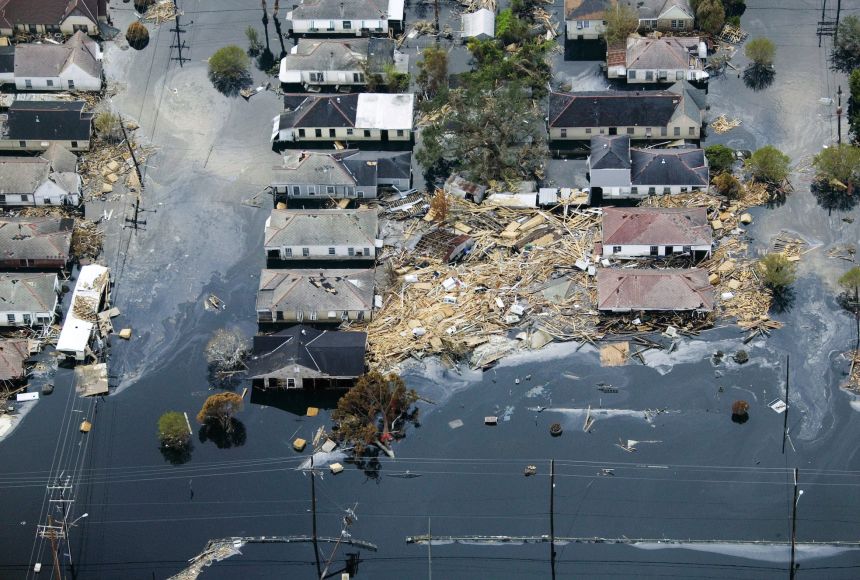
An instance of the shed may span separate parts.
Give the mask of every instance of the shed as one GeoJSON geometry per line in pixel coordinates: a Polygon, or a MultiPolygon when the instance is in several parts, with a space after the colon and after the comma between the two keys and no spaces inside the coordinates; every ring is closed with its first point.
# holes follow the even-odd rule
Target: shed
{"type": "Polygon", "coordinates": [[[84,361],[97,319],[97,315],[106,296],[109,285],[109,268],[94,264],[81,267],[72,297],[71,306],[67,314],[57,343],[56,350],[79,361],[84,361]]]}
{"type": "Polygon", "coordinates": [[[488,9],[483,8],[475,12],[462,15],[463,38],[469,38],[486,39],[493,38],[495,33],[495,13],[488,9]]]}

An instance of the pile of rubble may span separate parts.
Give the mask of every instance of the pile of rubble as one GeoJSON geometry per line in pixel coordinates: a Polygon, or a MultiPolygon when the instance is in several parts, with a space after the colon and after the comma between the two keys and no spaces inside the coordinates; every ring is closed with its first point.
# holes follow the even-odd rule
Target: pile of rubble
{"type": "Polygon", "coordinates": [[[170,21],[175,20],[177,14],[181,15],[183,12],[177,12],[176,6],[173,0],[159,0],[158,2],[150,6],[140,20],[146,22],[151,22],[157,25],[170,21]]]}
{"type": "MultiPolygon", "coordinates": [[[[109,143],[102,140],[96,140],[91,150],[82,156],[80,166],[80,172],[82,180],[85,200],[96,198],[103,199],[112,194],[117,183],[121,182],[130,191],[139,191],[140,183],[129,147],[125,140],[115,143],[109,143]]],[[[134,150],[138,163],[143,165],[148,157],[154,152],[154,148],[139,146],[130,135],[131,146],[134,150]]]]}

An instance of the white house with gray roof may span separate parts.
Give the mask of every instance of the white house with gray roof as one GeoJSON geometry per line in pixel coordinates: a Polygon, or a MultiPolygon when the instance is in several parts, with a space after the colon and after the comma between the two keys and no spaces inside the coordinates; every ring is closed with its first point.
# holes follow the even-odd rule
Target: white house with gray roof
{"type": "Polygon", "coordinates": [[[287,20],[291,22],[290,29],[293,34],[320,35],[348,34],[359,36],[365,36],[378,34],[386,35],[391,31],[401,30],[403,25],[405,0],[301,0],[292,10],[287,12],[287,20]]]}
{"type": "Polygon", "coordinates": [[[387,66],[394,66],[400,72],[408,72],[408,56],[395,50],[393,39],[384,38],[332,39],[300,38],[298,42],[280,62],[279,81],[286,84],[301,84],[307,87],[329,86],[340,87],[363,86],[368,84],[368,75],[383,75],[387,66]]]}
{"type": "Polygon", "coordinates": [[[57,275],[52,273],[43,273],[22,272],[18,273],[0,273],[0,326],[7,327],[20,327],[43,326],[52,324],[56,316],[60,288],[57,275]]]}
{"type": "Polygon", "coordinates": [[[14,65],[14,82],[18,90],[60,91],[99,91],[102,87],[102,53],[96,41],[79,30],[64,45],[44,44],[19,44],[15,46],[14,65]]]}
{"type": "Polygon", "coordinates": [[[45,205],[78,205],[80,201],[81,177],[74,171],[62,171],[68,168],[60,162],[54,162],[44,155],[40,157],[0,157],[0,207],[40,206],[45,205]]]}
{"type": "Polygon", "coordinates": [[[266,222],[264,245],[267,258],[275,260],[292,261],[326,260],[347,261],[362,261],[375,259],[377,246],[378,221],[376,209],[338,210],[324,209],[300,210],[274,209],[266,222]]]}
{"type": "Polygon", "coordinates": [[[623,78],[629,83],[673,83],[684,80],[696,82],[706,81],[710,76],[705,70],[707,54],[706,47],[699,37],[665,37],[657,38],[629,36],[625,47],[609,47],[607,51],[607,78],[623,78]]]}
{"type": "Polygon", "coordinates": [[[261,272],[256,308],[258,323],[287,323],[306,322],[339,324],[343,321],[369,321],[372,316],[375,286],[375,272],[371,269],[336,270],[302,269],[281,270],[265,269],[261,272]]]}

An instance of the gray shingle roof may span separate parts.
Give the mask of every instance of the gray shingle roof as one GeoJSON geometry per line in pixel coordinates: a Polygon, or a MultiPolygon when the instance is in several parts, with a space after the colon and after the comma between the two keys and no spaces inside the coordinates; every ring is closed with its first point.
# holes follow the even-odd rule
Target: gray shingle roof
{"type": "Polygon", "coordinates": [[[29,356],[28,339],[5,339],[0,341],[0,380],[5,381],[9,381],[21,379],[25,376],[24,362],[29,356]]]}
{"type": "Polygon", "coordinates": [[[626,63],[626,69],[685,69],[689,67],[691,51],[698,50],[699,37],[663,37],[658,39],[642,37],[630,37],[627,42],[626,63]]]}
{"type": "Polygon", "coordinates": [[[273,209],[265,233],[264,244],[266,248],[275,247],[311,245],[316,246],[334,246],[373,247],[379,229],[376,209],[350,210],[287,210],[273,209]]]}
{"type": "MultiPolygon", "coordinates": [[[[255,336],[253,340],[253,357],[247,362],[249,376],[256,378],[279,376],[280,372],[297,364],[310,370],[314,374],[331,377],[358,377],[364,373],[365,365],[366,333],[322,330],[303,325],[296,325],[272,335],[255,336]]],[[[289,376],[296,376],[291,368],[289,376]]]]}
{"type": "Polygon", "coordinates": [[[354,127],[358,100],[358,93],[343,95],[285,95],[285,112],[280,115],[279,128],[283,130],[287,128],[354,127]]]}
{"type": "Polygon", "coordinates": [[[385,19],[388,11],[388,0],[303,0],[292,12],[292,20],[323,19],[385,19]]]}
{"type": "Polygon", "coordinates": [[[366,311],[372,309],[375,286],[374,269],[352,270],[328,270],[304,269],[276,270],[264,269],[261,273],[257,302],[257,310],[285,311],[337,311],[366,311]]]}
{"type": "Polygon", "coordinates": [[[590,165],[591,169],[631,169],[630,139],[626,136],[596,136],[591,138],[590,165]]]}
{"type": "Polygon", "coordinates": [[[272,183],[283,184],[301,184],[363,186],[373,187],[377,185],[379,180],[408,179],[411,174],[411,152],[379,152],[347,150],[334,153],[317,151],[303,151],[285,156],[284,167],[274,168],[275,176],[272,183]]]}
{"type": "Polygon", "coordinates": [[[57,259],[68,260],[74,220],[69,218],[32,217],[34,218],[0,218],[0,260],[14,260],[27,259],[31,260],[48,259],[57,259]]]}
{"type": "Polygon", "coordinates": [[[96,57],[97,46],[95,42],[82,32],[78,31],[64,45],[42,44],[16,44],[15,53],[14,68],[16,77],[56,77],[72,65],[77,65],[86,73],[97,78],[101,76],[102,70],[102,64],[96,57]]]}
{"type": "Polygon", "coordinates": [[[77,171],[77,165],[78,159],[76,155],[58,143],[52,143],[45,151],[41,153],[40,157],[51,162],[52,169],[57,172],[69,172],[73,173],[77,171]]]}
{"type": "Polygon", "coordinates": [[[656,19],[667,11],[673,7],[677,7],[684,11],[689,18],[693,18],[694,16],[688,0],[619,0],[621,4],[625,4],[633,8],[639,15],[639,19],[656,19]]]}
{"type": "Polygon", "coordinates": [[[92,122],[93,114],[83,111],[85,101],[29,101],[15,100],[8,110],[7,135],[10,140],[26,140],[89,141],[92,131],[92,122]]]}
{"type": "Polygon", "coordinates": [[[369,43],[367,38],[349,39],[322,39],[300,38],[295,53],[287,54],[284,58],[286,69],[291,70],[333,71],[359,69],[366,58],[369,43]]]}
{"type": "Polygon", "coordinates": [[[54,308],[57,298],[56,287],[58,275],[49,273],[38,273],[23,272],[19,273],[0,273],[0,313],[13,311],[24,312],[50,312],[54,308]]]}
{"type": "Polygon", "coordinates": [[[48,179],[51,169],[51,162],[37,157],[0,157],[0,194],[33,194],[38,187],[48,179]]]}
{"type": "Polygon", "coordinates": [[[600,91],[596,92],[566,93],[552,92],[549,99],[549,126],[554,127],[659,126],[668,125],[681,101],[678,94],[665,91],[626,92],[622,91],[600,91]]]}
{"type": "Polygon", "coordinates": [[[699,186],[707,186],[709,182],[708,168],[703,149],[634,149],[631,152],[632,165],[631,170],[631,177],[632,185],[699,186]]]}
{"type": "Polygon", "coordinates": [[[620,269],[600,268],[597,275],[598,297],[598,309],[605,310],[712,311],[714,302],[713,289],[708,280],[708,271],[700,269],[620,269]]]}

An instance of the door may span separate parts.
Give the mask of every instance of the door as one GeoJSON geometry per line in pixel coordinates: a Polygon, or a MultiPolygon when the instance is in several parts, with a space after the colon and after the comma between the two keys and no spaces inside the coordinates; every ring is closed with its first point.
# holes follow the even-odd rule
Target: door
{"type": "Polygon", "coordinates": [[[617,132],[617,127],[610,127],[609,130],[609,135],[617,135],[618,131],[617,132]]]}
{"type": "Polygon", "coordinates": [[[650,246],[650,256],[655,257],[659,255],[659,250],[658,246],[650,246]]]}

